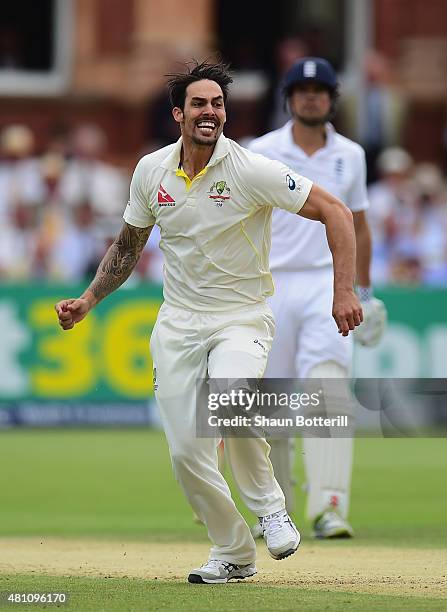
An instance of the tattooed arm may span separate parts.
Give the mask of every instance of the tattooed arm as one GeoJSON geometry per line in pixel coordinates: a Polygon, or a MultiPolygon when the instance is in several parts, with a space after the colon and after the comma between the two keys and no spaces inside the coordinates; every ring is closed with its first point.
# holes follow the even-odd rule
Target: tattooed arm
{"type": "Polygon", "coordinates": [[[138,228],[124,223],[122,230],[110,247],[100,264],[94,279],[89,287],[84,293],[82,297],[86,299],[90,302],[92,307],[123,284],[130,275],[134,268],[147,241],[153,226],[146,228],[138,228]]]}
{"type": "Polygon", "coordinates": [[[133,270],[147,241],[153,226],[145,228],[140,228],[124,223],[122,230],[108,250],[99,266],[94,279],[88,288],[80,298],[62,300],[55,305],[61,327],[65,330],[73,328],[75,324],[82,320],[96,304],[123,284],[133,270]]]}

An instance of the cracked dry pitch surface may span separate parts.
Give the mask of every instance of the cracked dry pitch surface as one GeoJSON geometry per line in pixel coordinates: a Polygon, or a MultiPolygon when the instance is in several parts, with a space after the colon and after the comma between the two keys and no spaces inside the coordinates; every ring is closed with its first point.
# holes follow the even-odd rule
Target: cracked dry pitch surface
{"type": "MultiPolygon", "coordinates": [[[[271,559],[262,543],[258,544],[257,574],[249,581],[266,585],[294,586],[301,588],[413,596],[447,597],[447,551],[436,549],[389,548],[385,547],[352,545],[340,547],[336,545],[306,542],[300,548],[296,554],[280,562],[271,559]]],[[[59,576],[121,577],[183,582],[191,569],[200,566],[208,557],[208,547],[202,543],[159,543],[112,540],[52,538],[0,538],[0,574],[29,574],[59,576]]]]}

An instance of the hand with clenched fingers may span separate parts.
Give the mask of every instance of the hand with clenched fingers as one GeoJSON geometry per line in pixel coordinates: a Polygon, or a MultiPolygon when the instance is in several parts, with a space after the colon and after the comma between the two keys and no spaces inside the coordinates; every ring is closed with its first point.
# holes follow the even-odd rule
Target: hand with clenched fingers
{"type": "Polygon", "coordinates": [[[335,291],[334,295],[332,315],[337,325],[339,333],[344,336],[348,336],[349,332],[355,329],[355,327],[360,325],[363,320],[363,313],[361,305],[353,289],[343,291],[341,290],[335,291]]]}
{"type": "Polygon", "coordinates": [[[71,329],[78,323],[85,318],[91,308],[90,302],[85,297],[68,299],[59,301],[55,306],[55,309],[59,319],[59,323],[63,330],[67,330],[71,329]]]}

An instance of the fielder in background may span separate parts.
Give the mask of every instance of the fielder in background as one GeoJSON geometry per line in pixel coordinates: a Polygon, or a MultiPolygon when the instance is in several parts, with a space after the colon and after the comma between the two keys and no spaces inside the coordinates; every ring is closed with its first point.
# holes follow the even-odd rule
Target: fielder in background
{"type": "MultiPolygon", "coordinates": [[[[324,222],[333,257],[335,280],[333,312],[340,334],[346,335],[362,322],[362,309],[354,291],[355,261],[355,239],[351,212],[339,200],[280,163],[248,151],[222,134],[226,118],[225,103],[231,78],[225,65],[205,63],[188,67],[185,73],[173,75],[168,83],[173,115],[182,135],[177,142],[140,159],[133,176],[122,231],[103,258],[93,282],[80,298],[61,301],[55,306],[62,329],[71,329],[101,300],[120,286],[132,272],[155,223],[160,227],[160,246],[164,254],[164,297],[151,338],[151,352],[154,364],[155,393],[170,451],[175,475],[198,518],[206,525],[212,546],[208,562],[190,572],[188,580],[193,583],[222,583],[255,575],[256,546],[249,528],[233,502],[228,485],[218,469],[217,452],[220,434],[213,438],[199,438],[196,434],[196,398],[205,379],[259,379],[264,373],[274,331],[274,321],[265,299],[272,293],[273,285],[268,263],[272,206],[277,206],[292,213],[292,227],[297,214],[324,222]]],[[[245,504],[260,520],[268,550],[274,559],[283,559],[296,551],[301,538],[285,509],[285,498],[274,476],[265,439],[256,437],[225,439],[226,457],[245,504]]]]}
{"type": "MultiPolygon", "coordinates": [[[[373,297],[370,279],[371,237],[366,215],[367,202],[365,153],[360,146],[337,133],[329,122],[334,113],[338,92],[337,78],[334,69],[324,58],[308,57],[297,61],[285,76],[283,92],[293,118],[281,128],[252,141],[249,149],[286,164],[296,172],[310,178],[347,204],[353,213],[356,241],[356,273],[357,291],[363,306],[364,322],[353,334],[362,345],[371,346],[377,343],[383,332],[386,316],[383,303],[373,297]]],[[[352,337],[341,336],[333,325],[331,314],[333,294],[333,271],[330,251],[323,226],[302,218],[295,225],[280,209],[273,213],[270,265],[275,284],[275,293],[270,302],[276,321],[276,333],[265,374],[265,378],[347,378],[351,375],[352,337]]],[[[354,534],[348,518],[353,449],[353,430],[348,437],[338,438],[302,437],[308,495],[307,514],[313,525],[315,536],[320,538],[349,537],[354,534]]],[[[293,468],[293,439],[270,440],[272,446],[271,457],[276,477],[284,491],[289,513],[294,509],[293,468]]],[[[346,384],[345,414],[352,417],[352,401],[346,384]]],[[[325,410],[338,410],[337,402],[329,402],[325,410]]],[[[258,537],[262,530],[256,525],[253,531],[258,537]]]]}

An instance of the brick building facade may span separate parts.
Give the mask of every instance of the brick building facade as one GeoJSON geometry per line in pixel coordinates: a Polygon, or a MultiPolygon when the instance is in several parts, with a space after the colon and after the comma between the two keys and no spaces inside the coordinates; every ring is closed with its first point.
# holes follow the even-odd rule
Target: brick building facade
{"type": "MultiPolygon", "coordinates": [[[[144,143],[152,137],[152,128],[149,110],[151,100],[159,93],[163,83],[163,74],[172,69],[178,59],[205,57],[222,42],[222,36],[231,43],[231,31],[218,35],[218,17],[226,8],[225,0],[165,0],[161,2],[153,0],[47,0],[59,6],[71,6],[70,26],[59,37],[70,37],[69,77],[65,86],[58,91],[22,94],[2,90],[0,77],[0,127],[12,122],[25,122],[33,128],[39,146],[43,146],[52,130],[62,126],[69,128],[78,123],[89,121],[98,123],[108,132],[112,159],[131,166],[144,143]]],[[[417,159],[443,161],[444,152],[443,137],[447,123],[447,3],[443,0],[370,0],[372,43],[391,58],[397,67],[399,83],[410,105],[404,136],[404,143],[417,159]]],[[[267,44],[265,40],[258,40],[257,45],[267,44]]],[[[352,5],[346,0],[346,10],[352,5]]],[[[252,37],[257,33],[247,29],[252,37]]]]}

